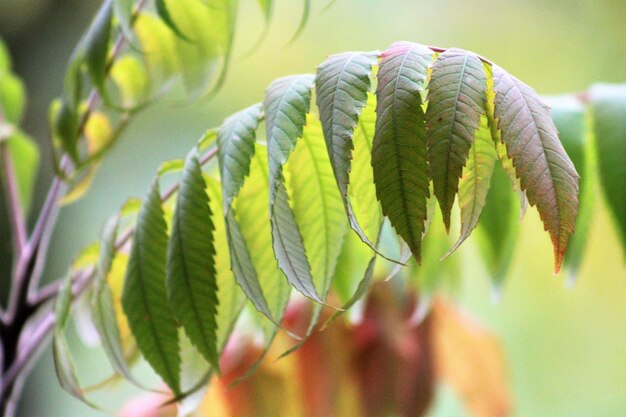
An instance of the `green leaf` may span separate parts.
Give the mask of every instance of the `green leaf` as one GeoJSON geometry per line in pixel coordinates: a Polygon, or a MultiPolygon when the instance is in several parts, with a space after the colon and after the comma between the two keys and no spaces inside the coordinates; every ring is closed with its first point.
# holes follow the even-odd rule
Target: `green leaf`
{"type": "Polygon", "coordinates": [[[21,122],[26,105],[26,97],[24,84],[20,78],[7,71],[0,70],[0,115],[6,122],[17,125],[21,122]]]}
{"type": "Polygon", "coordinates": [[[499,294],[512,260],[516,243],[517,232],[519,231],[519,216],[508,176],[501,165],[496,164],[491,179],[491,184],[478,228],[478,247],[482,257],[489,273],[495,294],[499,294]]]}
{"type": "Polygon", "coordinates": [[[251,261],[256,271],[258,282],[264,295],[270,315],[274,322],[263,320],[261,324],[265,337],[267,347],[279,328],[274,323],[281,323],[290,293],[291,288],[277,264],[272,247],[271,228],[267,213],[269,204],[268,189],[268,174],[267,147],[257,143],[250,167],[250,175],[241,189],[239,196],[236,200],[234,208],[243,238],[249,251],[251,261]]]}
{"type": "Polygon", "coordinates": [[[298,27],[295,33],[290,41],[291,42],[295,41],[301,34],[306,26],[307,23],[310,15],[311,7],[311,0],[303,0],[303,10],[301,19],[298,27]]]}
{"type": "Polygon", "coordinates": [[[164,23],[181,39],[187,42],[192,42],[189,38],[182,33],[177,24],[172,18],[170,14],[166,0],[155,0],[156,9],[159,16],[164,23]]]}
{"type": "Polygon", "coordinates": [[[79,118],[78,114],[67,100],[63,99],[60,108],[56,114],[54,121],[54,135],[59,141],[63,149],[75,163],[79,163],[80,158],[78,148],[78,139],[79,118]]]}
{"type": "MultiPolygon", "coordinates": [[[[226,229],[222,204],[222,199],[220,183],[215,179],[205,175],[209,200],[210,209],[213,214],[214,236],[216,280],[218,290],[217,294],[219,302],[217,309],[217,341],[220,352],[224,349],[245,301],[245,297],[235,280],[230,268],[229,248],[228,247],[226,229]]],[[[267,216],[267,205],[264,212],[267,216]]]]}
{"type": "MultiPolygon", "coordinates": [[[[301,138],[287,165],[290,194],[292,198],[292,205],[296,221],[299,225],[317,293],[325,300],[327,296],[347,229],[347,223],[342,200],[334,180],[328,153],[326,149],[321,123],[315,116],[309,115],[301,138]]],[[[319,318],[323,306],[317,303],[313,308],[313,312],[306,336],[310,335],[319,318]]]]}
{"type": "Polygon", "coordinates": [[[348,187],[351,168],[352,152],[354,148],[353,137],[358,124],[359,117],[366,104],[371,84],[370,78],[372,71],[372,66],[377,63],[378,52],[349,52],[330,56],[318,69],[316,77],[316,100],[324,133],[327,148],[336,181],[351,227],[365,243],[372,247],[371,242],[359,224],[355,215],[350,201],[348,197],[348,187]]]}
{"type": "Polygon", "coordinates": [[[163,22],[152,15],[145,13],[140,13],[137,18],[134,26],[136,34],[140,44],[142,52],[141,56],[144,60],[148,75],[147,78],[150,83],[151,91],[159,92],[166,89],[169,86],[172,79],[179,71],[180,64],[177,51],[176,38],[163,22]]]}
{"type": "Polygon", "coordinates": [[[119,328],[115,312],[114,303],[112,293],[107,281],[107,276],[111,270],[115,253],[115,243],[119,221],[119,217],[115,216],[107,222],[102,232],[99,257],[94,280],[94,287],[92,311],[93,322],[98,333],[103,349],[109,360],[115,372],[124,377],[138,386],[142,386],[131,374],[124,352],[119,328]]]}
{"type": "Polygon", "coordinates": [[[451,255],[470,235],[478,223],[485,205],[497,156],[493,140],[487,123],[487,119],[483,116],[470,149],[466,165],[459,182],[459,196],[458,200],[461,211],[461,234],[458,240],[445,256],[451,255]]]}
{"type": "Polygon", "coordinates": [[[306,74],[276,79],[267,89],[264,104],[266,115],[266,126],[269,161],[269,183],[270,215],[274,252],[280,268],[285,274],[290,284],[304,295],[318,302],[322,301],[316,291],[309,262],[306,255],[301,234],[288,201],[288,197],[284,182],[283,167],[295,147],[297,139],[301,137],[309,108],[314,76],[306,74]]]}
{"type": "Polygon", "coordinates": [[[179,378],[180,360],[178,347],[177,324],[167,299],[166,280],[167,229],[160,197],[158,183],[155,178],[140,211],[132,245],[126,273],[122,298],[122,304],[132,332],[139,348],[148,362],[175,394],[180,392],[179,378]]]}
{"type": "Polygon", "coordinates": [[[450,215],[458,189],[458,183],[467,160],[470,148],[480,124],[480,115],[485,114],[486,88],[486,79],[481,61],[471,52],[455,49],[449,49],[438,56],[433,65],[428,95],[428,107],[425,114],[426,126],[426,141],[428,145],[428,159],[430,176],[433,181],[435,194],[441,208],[446,229],[450,229],[450,215]]]}
{"type": "Polygon", "coordinates": [[[187,41],[179,37],[176,38],[176,50],[181,63],[181,70],[185,86],[189,95],[193,98],[206,94],[219,86],[223,80],[223,73],[218,73],[219,62],[224,61],[223,70],[230,54],[234,27],[235,3],[229,0],[210,0],[206,2],[195,0],[182,1],[167,1],[169,13],[180,29],[184,28],[185,34],[191,41],[187,41]]]}
{"type": "Polygon", "coordinates": [[[106,0],[101,7],[92,24],[85,36],[84,53],[85,62],[93,84],[97,89],[104,98],[107,94],[105,86],[106,71],[112,20],[113,15],[112,0],[106,0]]]}
{"type": "Polygon", "coordinates": [[[572,96],[546,97],[552,109],[552,116],[556,127],[559,132],[559,137],[565,149],[581,177],[579,197],[580,202],[575,227],[575,231],[570,240],[564,259],[564,264],[567,269],[569,284],[574,282],[582,261],[592,220],[594,200],[594,187],[597,182],[597,178],[595,166],[595,146],[591,124],[591,114],[577,98],[572,96]]]}
{"type": "Polygon", "coordinates": [[[257,0],[257,2],[263,13],[266,23],[271,19],[272,12],[273,8],[273,1],[271,0],[257,0]]]}
{"type": "Polygon", "coordinates": [[[121,93],[123,106],[127,108],[134,108],[139,106],[145,102],[148,96],[149,86],[149,80],[145,68],[137,58],[131,55],[124,55],[116,60],[111,70],[111,78],[118,87],[121,93]]]}
{"type": "Polygon", "coordinates": [[[383,214],[387,216],[395,229],[408,245],[416,259],[420,260],[421,242],[426,214],[426,201],[429,195],[424,117],[422,106],[422,95],[428,67],[432,58],[432,52],[427,48],[417,44],[400,42],[394,44],[383,53],[378,74],[377,99],[377,120],[372,152],[372,164],[377,197],[381,203],[383,214]]]}
{"type": "Polygon", "coordinates": [[[250,162],[254,154],[255,147],[256,133],[262,114],[262,107],[260,103],[249,107],[227,118],[220,129],[218,135],[218,156],[222,189],[224,210],[226,213],[242,187],[245,177],[249,176],[250,162]]]}
{"type": "Polygon", "coordinates": [[[191,341],[214,368],[219,370],[219,362],[216,333],[217,293],[216,274],[214,256],[213,234],[214,228],[207,194],[205,190],[206,184],[202,176],[202,172],[195,148],[187,156],[178,192],[167,256],[167,281],[168,297],[175,314],[191,341]]]}
{"type": "Polygon", "coordinates": [[[39,150],[35,142],[23,132],[19,131],[15,131],[7,140],[7,147],[16,176],[21,206],[25,217],[29,215],[33,195],[37,177],[40,158],[39,150]]]}
{"type": "Polygon", "coordinates": [[[75,362],[72,358],[67,341],[65,337],[65,332],[71,311],[72,291],[72,284],[71,273],[68,273],[67,277],[63,280],[56,299],[54,308],[55,314],[55,320],[53,344],[53,355],[55,370],[60,386],[66,391],[79,400],[93,408],[98,408],[87,400],[82,389],[77,375],[75,362]]]}
{"type": "Polygon", "coordinates": [[[132,17],[133,7],[135,3],[135,0],[113,0],[113,11],[114,15],[119,23],[119,25],[124,36],[129,43],[133,42],[135,37],[132,26],[133,26],[132,17]]]}
{"type": "Polygon", "coordinates": [[[598,145],[598,165],[601,183],[604,191],[604,195],[609,208],[613,215],[618,227],[619,235],[622,241],[622,247],[626,256],[626,186],[626,165],[624,161],[626,138],[626,85],[618,85],[596,84],[591,90],[593,120],[595,137],[598,145]]]}
{"type": "Polygon", "coordinates": [[[555,258],[555,272],[559,271],[569,238],[574,229],[578,203],[578,175],[558,138],[558,134],[551,117],[549,109],[532,89],[494,64],[495,115],[503,142],[506,146],[508,154],[512,159],[522,187],[526,192],[530,204],[537,207],[545,228],[549,232],[553,242],[555,258]]]}

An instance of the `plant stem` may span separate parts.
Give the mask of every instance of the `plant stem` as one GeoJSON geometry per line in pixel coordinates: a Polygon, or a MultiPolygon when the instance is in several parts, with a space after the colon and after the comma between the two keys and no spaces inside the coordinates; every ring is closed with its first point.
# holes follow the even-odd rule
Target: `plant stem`
{"type": "MultiPolygon", "coordinates": [[[[8,148],[8,144],[0,138],[0,153],[2,160],[3,175],[5,180],[5,193],[6,191],[10,218],[13,245],[14,249],[13,254],[15,260],[19,259],[25,247],[27,234],[23,210],[20,200],[19,192],[14,168],[8,148]]],[[[3,121],[0,118],[0,123],[3,121]]]]}

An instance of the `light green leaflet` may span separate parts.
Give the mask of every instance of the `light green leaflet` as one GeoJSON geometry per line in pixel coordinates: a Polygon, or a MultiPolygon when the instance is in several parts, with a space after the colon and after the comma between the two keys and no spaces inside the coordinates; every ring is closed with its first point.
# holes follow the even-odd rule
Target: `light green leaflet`
{"type": "MultiPolygon", "coordinates": [[[[235,204],[235,209],[243,237],[249,250],[251,260],[257,273],[258,282],[267,301],[267,305],[271,316],[276,323],[281,323],[291,289],[283,273],[278,267],[272,248],[271,231],[270,223],[267,215],[269,203],[268,190],[268,176],[267,147],[256,143],[256,149],[250,165],[250,175],[242,188],[235,204]]],[[[262,320],[261,326],[265,335],[266,347],[273,338],[278,328],[273,322],[262,320]]]]}
{"type": "Polygon", "coordinates": [[[256,133],[262,114],[262,104],[256,104],[226,119],[218,134],[218,155],[222,188],[223,202],[231,263],[231,268],[241,288],[254,305],[256,309],[274,321],[259,283],[256,269],[253,263],[234,210],[231,206],[243,186],[245,178],[250,174],[250,166],[255,150],[256,133]]]}
{"type": "Polygon", "coordinates": [[[298,291],[316,301],[322,302],[314,285],[310,265],[305,252],[301,234],[288,201],[288,197],[284,182],[283,166],[287,161],[296,144],[297,139],[302,136],[303,128],[306,122],[306,115],[309,109],[314,76],[307,74],[276,79],[267,89],[264,104],[266,116],[266,132],[268,145],[270,217],[274,252],[280,268],[285,274],[288,280],[298,291]]]}
{"type": "MultiPolygon", "coordinates": [[[[347,228],[346,216],[341,197],[334,180],[320,121],[315,117],[309,114],[303,135],[287,165],[289,173],[288,189],[292,198],[292,205],[296,220],[300,227],[315,286],[322,299],[326,299],[332,280],[347,228]]],[[[322,304],[315,304],[307,332],[307,336],[311,334],[319,318],[322,308],[322,304]]]]}

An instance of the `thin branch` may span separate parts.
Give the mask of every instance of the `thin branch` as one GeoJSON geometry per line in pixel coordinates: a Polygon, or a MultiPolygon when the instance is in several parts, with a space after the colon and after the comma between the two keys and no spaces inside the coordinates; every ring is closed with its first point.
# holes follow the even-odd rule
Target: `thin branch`
{"type": "Polygon", "coordinates": [[[13,241],[14,250],[13,254],[16,261],[21,256],[26,244],[26,238],[27,234],[25,221],[23,213],[23,208],[20,199],[17,181],[13,164],[8,148],[8,144],[0,138],[0,152],[2,159],[3,176],[5,180],[5,190],[7,197],[13,241]]]}

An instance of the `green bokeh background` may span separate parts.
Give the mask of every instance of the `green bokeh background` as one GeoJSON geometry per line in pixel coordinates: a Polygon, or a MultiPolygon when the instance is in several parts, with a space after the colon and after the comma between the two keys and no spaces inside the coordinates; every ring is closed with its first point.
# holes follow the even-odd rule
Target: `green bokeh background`
{"type": "MultiPolygon", "coordinates": [[[[326,1],[315,1],[311,17],[301,37],[288,44],[301,16],[301,0],[278,0],[267,39],[249,58],[241,58],[263,31],[262,17],[253,0],[241,0],[234,58],[225,86],[213,101],[190,105],[165,102],[140,115],[124,139],[108,156],[87,197],[63,210],[53,240],[47,280],[62,275],[75,252],[94,239],[105,219],[130,196],[142,196],[161,160],[183,156],[207,127],[216,125],[230,113],[262,99],[264,88],[277,76],[313,71],[328,54],[350,50],[383,49],[395,40],[408,40],[430,45],[463,47],[484,55],[535,88],[541,94],[557,94],[584,90],[594,82],[626,82],[626,4],[625,0],[461,1],[425,0],[338,0],[328,9],[323,11],[326,1]]],[[[457,253],[464,263],[460,304],[475,318],[495,331],[501,338],[507,355],[517,417],[551,416],[584,417],[625,415],[626,399],[626,269],[613,224],[601,196],[597,192],[596,213],[578,283],[568,290],[565,276],[552,276],[552,248],[535,211],[530,210],[523,222],[513,265],[500,304],[492,304],[486,270],[481,265],[471,239],[457,253]]],[[[16,71],[25,78],[31,97],[25,128],[38,138],[45,153],[47,149],[45,120],[48,102],[61,91],[63,67],[76,41],[100,2],[92,0],[0,0],[0,35],[6,38],[15,57],[16,71]]],[[[20,416],[103,416],[83,406],[57,387],[50,355],[47,351],[29,379],[20,416]]],[[[108,373],[103,355],[80,351],[80,366],[88,381],[108,373]]],[[[463,415],[446,393],[441,397],[437,417],[463,415]]],[[[45,156],[36,200],[40,203],[52,172],[45,156]]]]}

